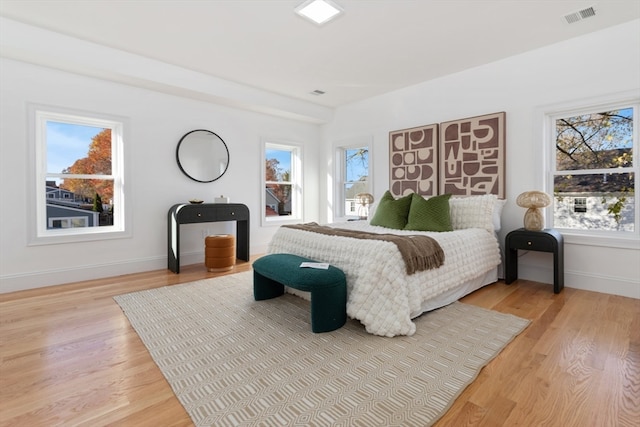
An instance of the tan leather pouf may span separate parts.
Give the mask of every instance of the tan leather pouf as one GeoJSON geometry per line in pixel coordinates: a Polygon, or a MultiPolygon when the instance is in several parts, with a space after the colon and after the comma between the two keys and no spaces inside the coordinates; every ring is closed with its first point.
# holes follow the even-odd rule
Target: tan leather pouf
{"type": "Polygon", "coordinates": [[[236,257],[235,236],[231,235],[213,235],[205,237],[205,264],[209,272],[227,271],[234,268],[236,261],[236,257]]]}

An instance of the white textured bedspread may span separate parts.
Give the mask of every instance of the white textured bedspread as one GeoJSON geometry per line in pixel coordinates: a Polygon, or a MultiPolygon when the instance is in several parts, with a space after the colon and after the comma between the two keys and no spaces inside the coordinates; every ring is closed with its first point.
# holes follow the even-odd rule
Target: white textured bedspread
{"type": "Polygon", "coordinates": [[[412,275],[406,275],[404,262],[395,244],[390,242],[373,240],[360,240],[347,237],[325,235],[282,227],[277,231],[268,247],[268,253],[291,253],[321,262],[327,262],[343,270],[346,276],[348,293],[347,308],[348,317],[359,319],[369,333],[383,336],[414,335],[415,325],[411,319],[421,314],[421,306],[424,301],[450,290],[469,280],[483,275],[501,262],[498,242],[494,235],[485,229],[468,229],[442,233],[393,230],[369,225],[365,220],[331,225],[335,227],[360,230],[370,232],[399,234],[403,235],[422,234],[435,238],[444,250],[445,262],[440,268],[419,272],[412,275]]]}

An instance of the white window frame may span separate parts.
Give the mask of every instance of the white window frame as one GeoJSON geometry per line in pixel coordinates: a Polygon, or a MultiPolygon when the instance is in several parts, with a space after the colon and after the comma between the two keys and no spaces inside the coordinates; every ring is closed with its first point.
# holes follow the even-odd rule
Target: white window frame
{"type": "Polygon", "coordinates": [[[124,144],[126,137],[125,132],[128,127],[128,119],[118,116],[84,111],[61,107],[31,104],[28,107],[29,139],[29,165],[27,169],[29,222],[27,221],[28,245],[39,245],[69,243],[131,237],[131,191],[125,191],[125,184],[130,176],[128,172],[129,156],[125,155],[124,144]],[[90,175],[91,178],[106,179],[113,179],[114,185],[113,201],[115,208],[113,216],[113,225],[95,227],[77,228],[47,229],[46,186],[46,177],[53,175],[47,171],[47,125],[49,121],[111,129],[112,151],[112,172],[110,176],[98,175],[90,175]]]}
{"type": "Polygon", "coordinates": [[[262,148],[261,159],[261,226],[278,226],[290,223],[298,223],[303,220],[303,176],[302,172],[303,156],[303,145],[299,143],[274,139],[263,139],[261,144],[262,148]],[[281,216],[267,216],[266,213],[266,153],[267,149],[271,149],[288,151],[292,152],[291,177],[290,183],[292,187],[291,202],[291,215],[281,216]]]}
{"type": "Polygon", "coordinates": [[[361,139],[351,141],[338,145],[335,150],[336,160],[335,162],[336,166],[335,177],[336,175],[336,184],[335,193],[336,197],[334,203],[336,207],[336,217],[343,218],[354,218],[358,215],[348,215],[345,210],[346,200],[345,190],[346,178],[346,151],[361,148],[367,148],[368,152],[368,177],[366,183],[366,192],[373,194],[372,177],[372,142],[370,138],[359,138],[361,139]]]}
{"type": "MultiPolygon", "coordinates": [[[[537,112],[542,123],[540,138],[543,142],[542,159],[541,159],[543,175],[541,179],[545,190],[553,199],[554,189],[554,178],[556,171],[555,118],[591,113],[597,111],[608,111],[626,107],[634,107],[634,139],[633,143],[634,163],[631,171],[635,177],[635,188],[634,201],[635,205],[634,232],[628,232],[601,230],[583,230],[558,228],[567,243],[594,246],[640,249],[640,197],[638,197],[639,185],[640,158],[639,153],[640,139],[639,135],[640,121],[640,94],[636,91],[630,91],[601,97],[569,102],[540,108],[537,112]]],[[[554,207],[553,202],[545,211],[546,228],[554,228],[554,207]]]]}

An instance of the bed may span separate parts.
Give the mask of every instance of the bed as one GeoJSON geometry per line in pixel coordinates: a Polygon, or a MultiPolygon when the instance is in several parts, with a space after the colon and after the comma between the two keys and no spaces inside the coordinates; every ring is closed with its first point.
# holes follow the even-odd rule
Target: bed
{"type": "MultiPolygon", "coordinates": [[[[444,253],[444,261],[439,267],[426,269],[409,274],[402,255],[394,242],[372,239],[362,240],[338,235],[334,236],[283,226],[278,229],[268,246],[267,253],[289,253],[332,264],[344,271],[347,279],[347,316],[360,321],[369,333],[382,336],[413,335],[416,327],[412,320],[426,312],[449,304],[487,284],[495,282],[498,278],[497,269],[501,262],[500,248],[496,234],[500,227],[500,218],[503,202],[494,195],[471,196],[462,198],[436,196],[428,199],[414,194],[396,200],[387,192],[368,220],[343,222],[326,225],[330,227],[373,233],[411,236],[422,235],[434,238],[444,253]],[[387,209],[385,201],[391,199],[391,205],[397,205],[407,197],[411,197],[405,218],[413,225],[412,230],[400,229],[396,223],[378,220],[387,209]],[[415,228],[440,229],[442,225],[438,223],[423,227],[424,220],[433,222],[433,217],[440,217],[450,231],[423,231],[415,228]],[[436,201],[442,208],[445,212],[433,213],[433,206],[436,201]],[[424,207],[430,203],[431,208],[425,212],[424,207]]],[[[289,288],[288,292],[307,298],[309,294],[289,288]]]]}

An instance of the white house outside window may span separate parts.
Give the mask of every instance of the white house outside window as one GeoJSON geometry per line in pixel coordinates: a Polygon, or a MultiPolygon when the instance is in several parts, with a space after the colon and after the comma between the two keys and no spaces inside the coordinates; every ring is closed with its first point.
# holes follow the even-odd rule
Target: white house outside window
{"type": "Polygon", "coordinates": [[[638,102],[603,105],[548,114],[549,144],[554,149],[550,151],[549,162],[550,178],[547,182],[547,191],[553,195],[551,226],[561,229],[568,233],[617,237],[629,237],[638,236],[638,203],[635,193],[638,183],[638,163],[634,155],[638,148],[638,102]]]}
{"type": "Polygon", "coordinates": [[[343,147],[338,150],[340,158],[339,164],[342,166],[342,172],[338,175],[342,177],[341,187],[338,194],[340,199],[339,207],[341,206],[343,215],[348,217],[355,216],[367,216],[367,212],[361,212],[360,210],[368,208],[359,205],[355,196],[360,193],[370,193],[369,174],[369,146],[359,146],[357,147],[343,147]]]}
{"type": "Polygon", "coordinates": [[[298,220],[302,218],[302,212],[301,147],[293,144],[264,142],[264,171],[263,175],[264,201],[263,221],[266,223],[273,222],[281,223],[288,220],[298,220]]]}
{"type": "Polygon", "coordinates": [[[125,210],[123,136],[124,126],[122,121],[75,112],[34,106],[31,111],[34,134],[33,155],[33,199],[34,223],[30,238],[32,244],[66,242],[118,237],[125,236],[125,210]]]}

